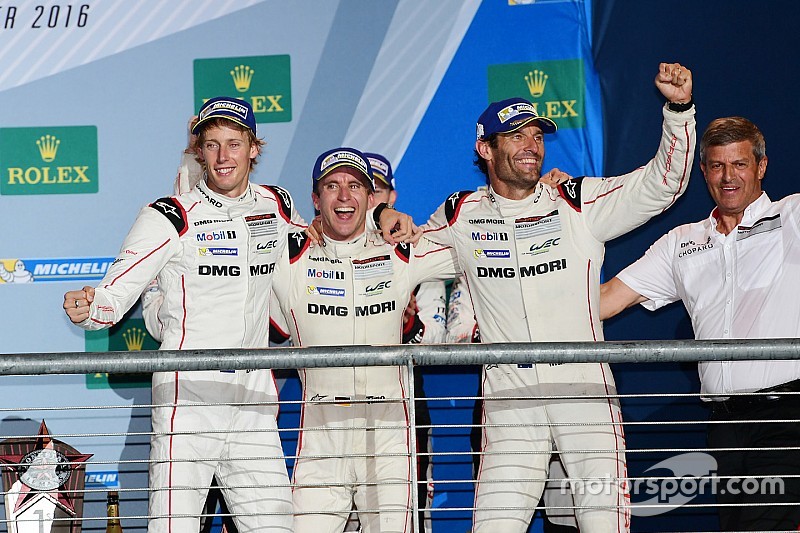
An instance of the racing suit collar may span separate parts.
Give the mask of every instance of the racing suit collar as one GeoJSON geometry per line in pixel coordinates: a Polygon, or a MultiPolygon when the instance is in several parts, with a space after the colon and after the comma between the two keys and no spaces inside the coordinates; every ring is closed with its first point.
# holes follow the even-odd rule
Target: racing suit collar
{"type": "Polygon", "coordinates": [[[205,203],[210,205],[228,214],[229,218],[243,216],[251,211],[255,203],[255,196],[252,190],[252,184],[248,183],[248,187],[244,193],[240,196],[235,198],[231,198],[214,192],[209,189],[204,178],[198,182],[197,186],[205,203]]]}
{"type": "Polygon", "coordinates": [[[526,198],[519,200],[513,200],[502,196],[498,194],[489,186],[488,194],[491,204],[502,216],[513,216],[515,217],[524,215],[530,212],[531,206],[539,201],[542,195],[544,185],[538,183],[533,193],[526,198]]]}
{"type": "Polygon", "coordinates": [[[361,235],[350,241],[336,241],[323,234],[323,245],[327,256],[337,258],[347,258],[356,256],[362,251],[366,244],[367,234],[365,230],[361,235]]]}

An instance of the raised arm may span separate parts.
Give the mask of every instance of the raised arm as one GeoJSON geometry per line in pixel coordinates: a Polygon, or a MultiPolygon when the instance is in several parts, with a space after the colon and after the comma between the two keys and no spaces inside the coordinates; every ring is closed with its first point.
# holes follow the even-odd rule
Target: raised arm
{"type": "Polygon", "coordinates": [[[654,157],[643,166],[627,174],[601,180],[583,179],[560,185],[562,196],[580,199],[582,210],[586,213],[589,230],[598,241],[605,242],[628,232],[671,207],[686,190],[692,168],[696,138],[695,109],[691,99],[692,81],[691,71],[677,63],[661,63],[655,79],[655,85],[667,100],[662,111],[664,117],[659,146],[654,157]]]}

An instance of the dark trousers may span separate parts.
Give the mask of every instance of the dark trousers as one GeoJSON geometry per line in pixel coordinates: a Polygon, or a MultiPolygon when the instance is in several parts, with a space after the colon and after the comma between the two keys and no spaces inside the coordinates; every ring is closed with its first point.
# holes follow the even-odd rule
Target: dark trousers
{"type": "Polygon", "coordinates": [[[732,486],[727,479],[720,479],[717,490],[721,531],[771,531],[796,530],[800,528],[800,478],[780,477],[788,475],[800,475],[800,450],[779,450],[771,451],[760,449],[767,447],[800,447],[800,396],[775,397],[771,400],[753,397],[749,402],[747,398],[714,405],[711,422],[732,422],[709,425],[708,436],[709,448],[756,448],[742,451],[712,451],[718,466],[717,476],[735,476],[732,486]],[[753,420],[795,420],[788,422],[747,422],[753,420]],[[769,475],[772,479],[763,480],[756,477],[769,475]],[[766,503],[775,505],[752,505],[766,503]]]}

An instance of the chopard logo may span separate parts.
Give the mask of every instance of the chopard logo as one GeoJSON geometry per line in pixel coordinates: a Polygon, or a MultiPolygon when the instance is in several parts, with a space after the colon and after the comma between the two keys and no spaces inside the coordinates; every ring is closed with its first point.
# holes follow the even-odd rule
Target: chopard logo
{"type": "Polygon", "coordinates": [[[689,240],[685,242],[681,242],[679,245],[680,250],[681,250],[678,254],[678,258],[681,258],[699,252],[711,249],[715,246],[712,242],[711,236],[708,236],[706,242],[697,243],[693,240],[689,240]]]}

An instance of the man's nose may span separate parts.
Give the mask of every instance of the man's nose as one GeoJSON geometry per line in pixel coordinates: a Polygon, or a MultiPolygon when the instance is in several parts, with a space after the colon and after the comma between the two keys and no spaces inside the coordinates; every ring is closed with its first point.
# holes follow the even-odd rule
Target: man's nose
{"type": "Polygon", "coordinates": [[[221,162],[226,161],[229,159],[229,152],[226,146],[220,146],[219,150],[217,152],[217,160],[221,162]]]}
{"type": "Polygon", "coordinates": [[[524,146],[525,150],[529,151],[535,154],[538,154],[540,148],[539,144],[534,137],[527,137],[524,146]]]}
{"type": "Polygon", "coordinates": [[[733,179],[735,176],[735,169],[734,165],[723,165],[723,178],[725,181],[729,181],[733,179]]]}

